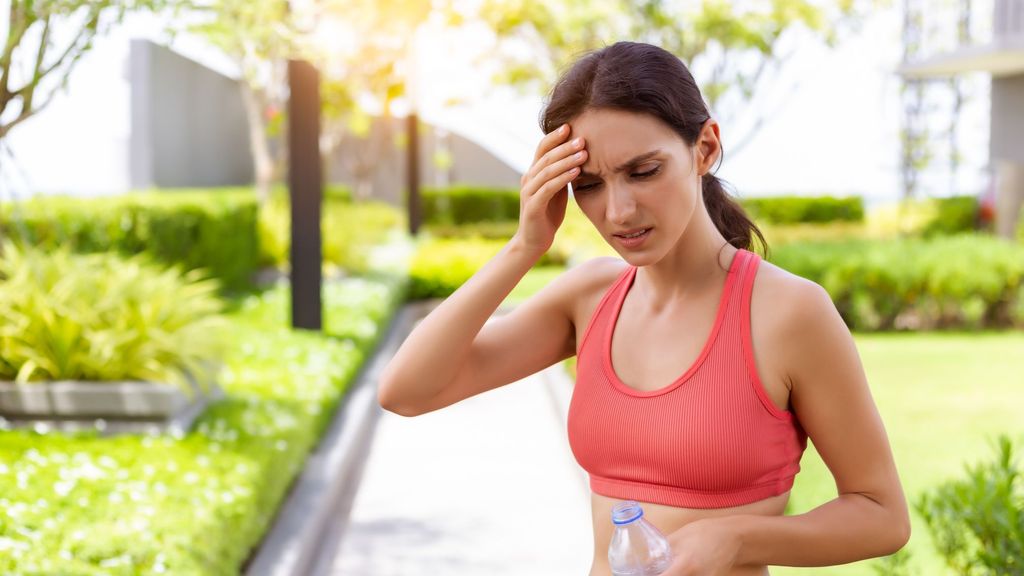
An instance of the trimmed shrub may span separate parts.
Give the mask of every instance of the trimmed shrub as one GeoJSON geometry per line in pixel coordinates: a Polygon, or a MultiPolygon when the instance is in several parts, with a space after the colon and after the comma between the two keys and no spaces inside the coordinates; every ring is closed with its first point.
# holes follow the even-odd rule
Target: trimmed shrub
{"type": "Polygon", "coordinates": [[[757,197],[740,199],[741,204],[755,222],[764,222],[779,224],[841,222],[859,222],[864,220],[864,209],[862,197],[843,197],[821,196],[815,197],[781,196],[779,197],[757,197]]]}
{"type": "Polygon", "coordinates": [[[149,192],[98,198],[42,197],[0,205],[0,228],[19,245],[29,245],[49,250],[64,246],[81,253],[116,251],[129,255],[146,251],[158,261],[171,265],[178,264],[188,270],[203,269],[229,290],[247,288],[258,263],[257,206],[252,190],[246,189],[149,192]]]}
{"type": "Polygon", "coordinates": [[[493,188],[464,185],[457,185],[445,188],[425,187],[421,193],[424,223],[455,225],[478,222],[519,221],[520,191],[516,188],[493,188]]]}
{"type": "MultiPolygon", "coordinates": [[[[420,244],[409,266],[409,300],[447,297],[453,293],[502,249],[507,244],[507,240],[489,240],[477,239],[427,239],[420,244]]],[[[565,265],[565,261],[561,254],[556,251],[549,251],[538,260],[534,268],[565,265]]]]}
{"type": "Polygon", "coordinates": [[[923,236],[948,235],[974,231],[977,227],[978,213],[979,208],[977,198],[973,196],[956,196],[945,198],[933,199],[936,210],[935,216],[922,230],[923,236]]]}
{"type": "Polygon", "coordinates": [[[908,239],[885,241],[860,241],[801,243],[779,246],[772,251],[772,261],[787,270],[821,284],[831,295],[840,313],[851,328],[862,330],[969,328],[1024,326],[1024,247],[993,237],[977,235],[960,235],[927,239],[908,239]]]}

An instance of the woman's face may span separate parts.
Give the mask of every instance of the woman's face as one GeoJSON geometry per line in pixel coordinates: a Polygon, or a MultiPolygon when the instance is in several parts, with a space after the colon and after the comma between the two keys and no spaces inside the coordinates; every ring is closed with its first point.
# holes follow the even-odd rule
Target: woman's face
{"type": "Polygon", "coordinates": [[[680,136],[655,116],[612,109],[589,109],[570,122],[572,137],[584,137],[586,156],[580,175],[571,182],[576,203],[608,243],[626,260],[635,265],[645,265],[658,261],[676,245],[702,201],[700,172],[694,162],[702,161],[697,153],[698,147],[687,146],[680,136]],[[629,240],[619,236],[640,229],[649,229],[639,240],[629,240]]]}

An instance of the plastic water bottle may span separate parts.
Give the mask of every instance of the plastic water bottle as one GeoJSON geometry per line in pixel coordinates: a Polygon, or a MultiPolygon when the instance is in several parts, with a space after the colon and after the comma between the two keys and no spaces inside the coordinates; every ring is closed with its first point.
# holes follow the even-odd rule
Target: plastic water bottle
{"type": "Polygon", "coordinates": [[[608,552],[609,563],[613,576],[655,576],[664,572],[672,563],[673,557],[670,545],[665,536],[653,525],[643,518],[643,510],[638,502],[630,500],[614,505],[612,512],[612,520],[615,525],[608,552]]]}

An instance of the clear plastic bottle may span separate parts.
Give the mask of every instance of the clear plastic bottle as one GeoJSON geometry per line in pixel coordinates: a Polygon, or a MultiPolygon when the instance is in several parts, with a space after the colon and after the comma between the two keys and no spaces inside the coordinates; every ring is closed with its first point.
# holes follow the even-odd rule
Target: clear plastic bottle
{"type": "Polygon", "coordinates": [[[663,534],[643,517],[643,510],[638,502],[629,500],[615,505],[612,511],[612,520],[615,525],[608,552],[609,563],[613,576],[655,576],[661,574],[672,564],[673,556],[669,542],[663,534]]]}

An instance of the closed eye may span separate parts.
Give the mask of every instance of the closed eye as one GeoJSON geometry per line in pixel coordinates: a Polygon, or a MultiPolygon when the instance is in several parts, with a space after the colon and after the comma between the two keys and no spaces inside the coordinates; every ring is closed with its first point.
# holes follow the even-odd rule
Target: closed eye
{"type": "MultiPolygon", "coordinates": [[[[642,180],[652,177],[660,172],[662,166],[657,166],[651,170],[640,173],[635,173],[631,175],[634,179],[642,180]]],[[[573,185],[574,194],[581,191],[587,191],[595,188],[599,186],[599,182],[592,183],[579,186],[573,185]]]]}

